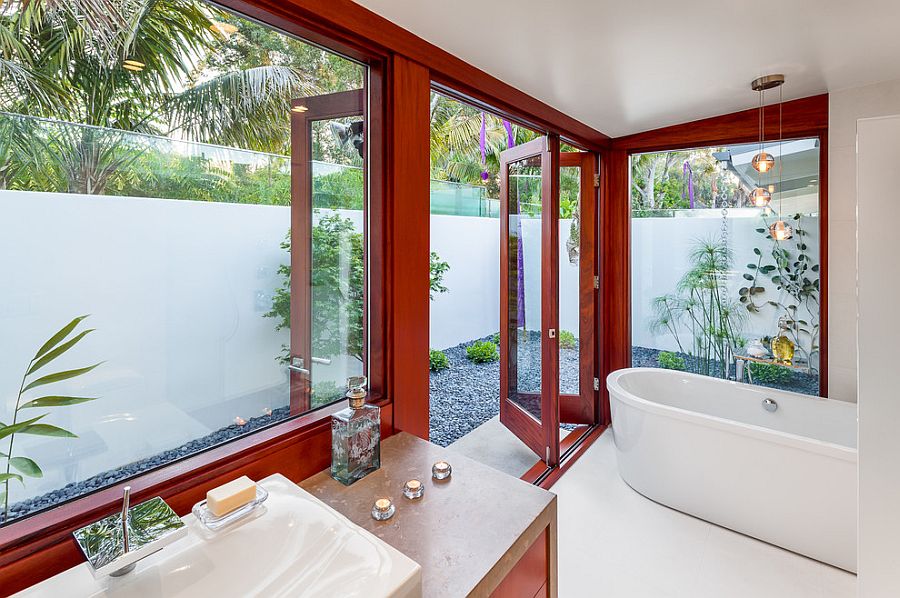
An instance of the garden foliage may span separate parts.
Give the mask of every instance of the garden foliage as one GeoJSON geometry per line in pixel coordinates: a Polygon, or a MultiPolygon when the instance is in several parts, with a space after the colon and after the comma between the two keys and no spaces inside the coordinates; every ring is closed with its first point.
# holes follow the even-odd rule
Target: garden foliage
{"type": "Polygon", "coordinates": [[[497,349],[497,345],[489,341],[477,341],[466,348],[466,354],[468,359],[475,363],[487,363],[499,360],[499,354],[497,349]]]}

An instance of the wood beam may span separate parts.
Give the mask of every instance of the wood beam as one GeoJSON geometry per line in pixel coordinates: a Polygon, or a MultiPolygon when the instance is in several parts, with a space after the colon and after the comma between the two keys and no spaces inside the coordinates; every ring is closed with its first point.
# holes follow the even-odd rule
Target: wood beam
{"type": "Polygon", "coordinates": [[[388,394],[394,404],[394,427],[428,440],[429,430],[429,319],[430,199],[430,80],[428,68],[395,54],[391,61],[391,100],[389,108],[389,228],[389,307],[390,368],[388,394]]]}

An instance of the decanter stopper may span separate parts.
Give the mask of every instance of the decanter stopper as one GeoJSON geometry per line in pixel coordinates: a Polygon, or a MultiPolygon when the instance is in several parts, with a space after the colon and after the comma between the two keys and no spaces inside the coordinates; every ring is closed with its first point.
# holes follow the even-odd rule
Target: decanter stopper
{"type": "Polygon", "coordinates": [[[345,396],[348,398],[350,408],[355,409],[360,409],[365,405],[366,393],[367,377],[363,376],[355,376],[348,379],[348,390],[345,396]]]}

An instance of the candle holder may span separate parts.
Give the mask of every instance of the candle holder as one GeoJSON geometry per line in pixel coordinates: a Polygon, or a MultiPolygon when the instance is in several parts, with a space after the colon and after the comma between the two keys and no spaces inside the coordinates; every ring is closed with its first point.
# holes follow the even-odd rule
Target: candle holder
{"type": "Polygon", "coordinates": [[[417,499],[422,497],[424,493],[424,485],[417,479],[413,479],[406,482],[403,489],[404,496],[410,499],[417,499]]]}
{"type": "Polygon", "coordinates": [[[444,480],[450,477],[452,473],[452,468],[449,462],[441,460],[435,463],[432,468],[432,477],[436,480],[444,480]]]}
{"type": "Polygon", "coordinates": [[[379,521],[389,520],[395,513],[395,507],[390,498],[380,498],[375,501],[371,513],[372,517],[379,521]]]}

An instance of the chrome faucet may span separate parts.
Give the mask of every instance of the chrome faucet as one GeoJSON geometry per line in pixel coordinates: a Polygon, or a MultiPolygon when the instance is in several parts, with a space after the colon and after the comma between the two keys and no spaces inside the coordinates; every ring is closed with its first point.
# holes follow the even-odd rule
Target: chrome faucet
{"type": "Polygon", "coordinates": [[[124,486],[121,511],[77,530],[73,534],[95,577],[107,575],[117,577],[133,571],[138,561],[160,550],[169,544],[187,535],[187,526],[160,496],[131,507],[130,502],[131,486],[124,486]]]}

